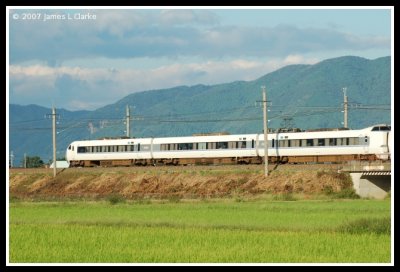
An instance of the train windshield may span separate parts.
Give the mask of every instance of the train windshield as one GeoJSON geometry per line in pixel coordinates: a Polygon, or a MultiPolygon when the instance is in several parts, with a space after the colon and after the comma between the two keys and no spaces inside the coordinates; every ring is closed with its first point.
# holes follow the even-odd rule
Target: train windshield
{"type": "Polygon", "coordinates": [[[389,126],[376,126],[372,128],[372,131],[391,131],[391,127],[389,126]]]}

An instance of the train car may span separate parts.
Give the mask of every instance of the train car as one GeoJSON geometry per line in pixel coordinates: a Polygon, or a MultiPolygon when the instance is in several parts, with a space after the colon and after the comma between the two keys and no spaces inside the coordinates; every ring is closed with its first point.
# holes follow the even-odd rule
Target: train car
{"type": "MultiPolygon", "coordinates": [[[[241,135],[220,135],[198,136],[153,138],[113,139],[76,141],[70,144],[66,152],[66,158],[71,167],[112,166],[151,165],[225,164],[239,164],[262,163],[264,156],[264,134],[243,134],[241,135]]],[[[268,134],[268,160],[273,163],[310,163],[339,162],[353,160],[390,160],[390,139],[391,135],[390,126],[382,124],[358,130],[343,130],[288,132],[277,132],[268,134]]]]}

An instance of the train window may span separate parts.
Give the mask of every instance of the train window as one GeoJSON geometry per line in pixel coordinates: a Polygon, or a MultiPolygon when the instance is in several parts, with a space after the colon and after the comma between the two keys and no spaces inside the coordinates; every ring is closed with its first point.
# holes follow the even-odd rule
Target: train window
{"type": "Polygon", "coordinates": [[[276,146],[275,145],[275,139],[272,139],[272,147],[276,146]]]}
{"type": "Polygon", "coordinates": [[[240,141],[242,142],[238,142],[238,148],[241,149],[246,148],[246,141],[240,141]]]}
{"type": "Polygon", "coordinates": [[[349,139],[349,145],[358,145],[359,143],[359,138],[357,137],[352,137],[347,139],[349,139]]]}
{"type": "Polygon", "coordinates": [[[216,145],[216,149],[227,149],[228,147],[228,142],[217,142],[216,145]]]}
{"type": "Polygon", "coordinates": [[[71,150],[71,145],[69,145],[68,150],[71,150]]]}
{"type": "Polygon", "coordinates": [[[291,140],[291,147],[299,147],[300,145],[300,140],[296,139],[295,140],[291,140]]]}
{"type": "Polygon", "coordinates": [[[74,146],[72,146],[72,151],[74,151],[74,146]]]}
{"type": "Polygon", "coordinates": [[[207,144],[204,142],[200,143],[198,143],[198,147],[196,147],[200,150],[203,150],[207,148],[207,144]]]}
{"type": "Polygon", "coordinates": [[[214,142],[211,142],[207,143],[207,149],[216,149],[216,143],[214,142]]]}
{"type": "Polygon", "coordinates": [[[252,148],[254,148],[254,138],[252,141],[252,148]]]}
{"type": "Polygon", "coordinates": [[[80,153],[86,153],[86,147],[78,147],[77,152],[80,153]]]}
{"type": "Polygon", "coordinates": [[[312,140],[314,139],[307,139],[306,142],[306,146],[313,146],[314,141],[312,140]]]}
{"type": "Polygon", "coordinates": [[[178,150],[192,150],[193,148],[193,143],[179,143],[178,146],[178,150]]]}
{"type": "Polygon", "coordinates": [[[142,145],[141,147],[143,151],[151,150],[150,149],[150,145],[142,145]]]}
{"type": "Polygon", "coordinates": [[[140,151],[140,143],[138,143],[137,147],[137,151],[140,151]]]}

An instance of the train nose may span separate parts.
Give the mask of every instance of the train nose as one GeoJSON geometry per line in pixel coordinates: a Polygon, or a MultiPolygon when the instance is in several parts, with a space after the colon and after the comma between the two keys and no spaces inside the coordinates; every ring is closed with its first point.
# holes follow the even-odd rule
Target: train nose
{"type": "Polygon", "coordinates": [[[69,154],[68,149],[65,153],[65,158],[68,163],[69,163],[70,159],[69,158],[69,154]]]}
{"type": "Polygon", "coordinates": [[[67,149],[65,153],[65,158],[68,163],[70,163],[70,160],[72,160],[71,148],[71,144],[67,149]]]}

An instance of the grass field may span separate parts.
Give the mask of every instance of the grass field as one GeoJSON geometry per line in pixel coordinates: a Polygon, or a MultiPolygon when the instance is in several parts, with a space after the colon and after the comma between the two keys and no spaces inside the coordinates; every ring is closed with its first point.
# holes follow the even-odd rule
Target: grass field
{"type": "Polygon", "coordinates": [[[112,203],[108,202],[18,202],[10,203],[10,239],[9,250],[11,263],[164,263],[389,263],[391,259],[390,220],[390,200],[267,201],[260,199],[253,201],[236,202],[232,200],[175,202],[165,201],[112,203]]]}

